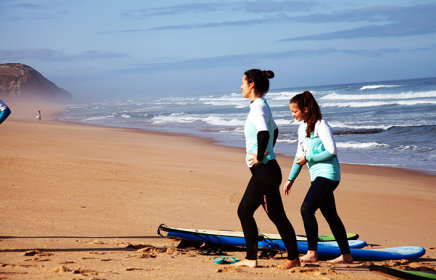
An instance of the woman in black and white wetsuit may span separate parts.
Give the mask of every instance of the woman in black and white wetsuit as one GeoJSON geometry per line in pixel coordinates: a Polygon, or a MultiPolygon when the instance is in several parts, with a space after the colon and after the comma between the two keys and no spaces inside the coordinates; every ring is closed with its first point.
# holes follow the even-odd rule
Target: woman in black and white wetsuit
{"type": "Polygon", "coordinates": [[[281,170],[277,162],[273,148],[278,135],[278,129],[272,117],[271,111],[267,102],[263,96],[269,91],[269,79],[274,77],[273,71],[264,71],[257,69],[253,69],[245,72],[241,84],[242,95],[250,100],[250,110],[245,124],[244,131],[246,142],[246,162],[251,171],[252,175],[238,208],[238,215],[240,219],[246,242],[247,253],[246,258],[234,264],[234,266],[238,266],[257,267],[257,261],[258,229],[254,217],[254,212],[262,205],[269,218],[276,226],[286,247],[288,254],[287,259],[277,268],[281,269],[289,269],[300,265],[298,250],[295,232],[285,213],[280,193],[280,186],[282,178],[281,170]]]}

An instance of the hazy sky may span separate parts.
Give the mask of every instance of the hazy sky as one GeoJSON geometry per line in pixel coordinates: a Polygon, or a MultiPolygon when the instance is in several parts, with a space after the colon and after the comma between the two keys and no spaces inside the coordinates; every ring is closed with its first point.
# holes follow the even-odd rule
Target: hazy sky
{"type": "Polygon", "coordinates": [[[78,97],[123,96],[165,96],[196,95],[238,92],[243,71],[253,68],[270,69],[277,74],[271,82],[273,88],[389,80],[436,76],[436,1],[432,0],[310,0],[242,1],[174,0],[114,1],[96,0],[40,0],[36,1],[0,0],[0,63],[17,62],[30,65],[49,79],[78,97]]]}

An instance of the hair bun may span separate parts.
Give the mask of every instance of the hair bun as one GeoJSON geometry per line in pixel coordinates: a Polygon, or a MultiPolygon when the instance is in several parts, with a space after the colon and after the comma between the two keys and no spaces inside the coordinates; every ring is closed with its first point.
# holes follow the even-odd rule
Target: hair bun
{"type": "Polygon", "coordinates": [[[269,79],[275,78],[274,77],[274,72],[270,70],[264,70],[263,72],[265,76],[269,79]]]}

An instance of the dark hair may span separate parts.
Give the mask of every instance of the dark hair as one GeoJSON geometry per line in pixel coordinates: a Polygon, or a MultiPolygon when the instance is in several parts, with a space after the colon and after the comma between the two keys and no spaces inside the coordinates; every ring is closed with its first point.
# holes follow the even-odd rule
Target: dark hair
{"type": "Polygon", "coordinates": [[[291,104],[292,103],[297,104],[298,107],[302,112],[307,106],[308,112],[307,111],[308,117],[306,121],[307,125],[306,134],[307,137],[310,137],[310,135],[314,130],[316,122],[322,119],[322,116],[320,108],[317,102],[313,96],[310,91],[305,91],[299,94],[298,94],[291,98],[290,103],[291,104]]]}
{"type": "Polygon", "coordinates": [[[254,82],[255,84],[255,91],[259,93],[262,96],[266,94],[268,92],[269,88],[269,79],[275,78],[274,77],[274,72],[270,70],[268,70],[251,69],[247,71],[243,74],[246,76],[247,82],[247,83],[251,83],[254,82]]]}

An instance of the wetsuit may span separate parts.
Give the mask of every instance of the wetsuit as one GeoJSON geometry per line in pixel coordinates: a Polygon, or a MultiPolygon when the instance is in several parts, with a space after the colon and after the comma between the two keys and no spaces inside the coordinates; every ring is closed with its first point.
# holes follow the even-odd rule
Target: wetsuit
{"type": "Polygon", "coordinates": [[[340,247],[342,254],[346,254],[350,253],[345,227],[337,213],[333,192],[339,184],[341,177],[335,142],[333,138],[332,130],[326,121],[320,120],[315,125],[314,131],[311,133],[310,138],[306,137],[306,123],[301,124],[298,131],[298,147],[293,166],[290,173],[288,180],[294,182],[302,167],[296,163],[297,159],[304,156],[306,159],[310,174],[311,180],[311,185],[301,206],[301,211],[308,240],[308,249],[313,251],[317,250],[318,225],[315,216],[316,209],[320,209],[323,215],[327,221],[340,247]]]}
{"type": "Polygon", "coordinates": [[[0,101],[0,124],[10,115],[11,111],[7,105],[1,100],[0,101]]]}
{"type": "Polygon", "coordinates": [[[280,193],[280,186],[282,178],[281,170],[277,162],[273,147],[278,134],[278,130],[272,116],[268,105],[265,99],[261,98],[257,98],[250,104],[250,110],[245,124],[244,131],[246,142],[246,149],[247,153],[246,160],[247,164],[250,168],[252,175],[238,208],[238,215],[240,219],[246,242],[247,252],[246,259],[253,260],[257,260],[258,229],[253,215],[260,205],[262,205],[269,218],[276,226],[288,251],[288,259],[293,260],[298,258],[298,251],[295,232],[285,213],[280,193]],[[249,153],[256,154],[260,163],[253,166],[248,159],[254,156],[249,153]]]}

